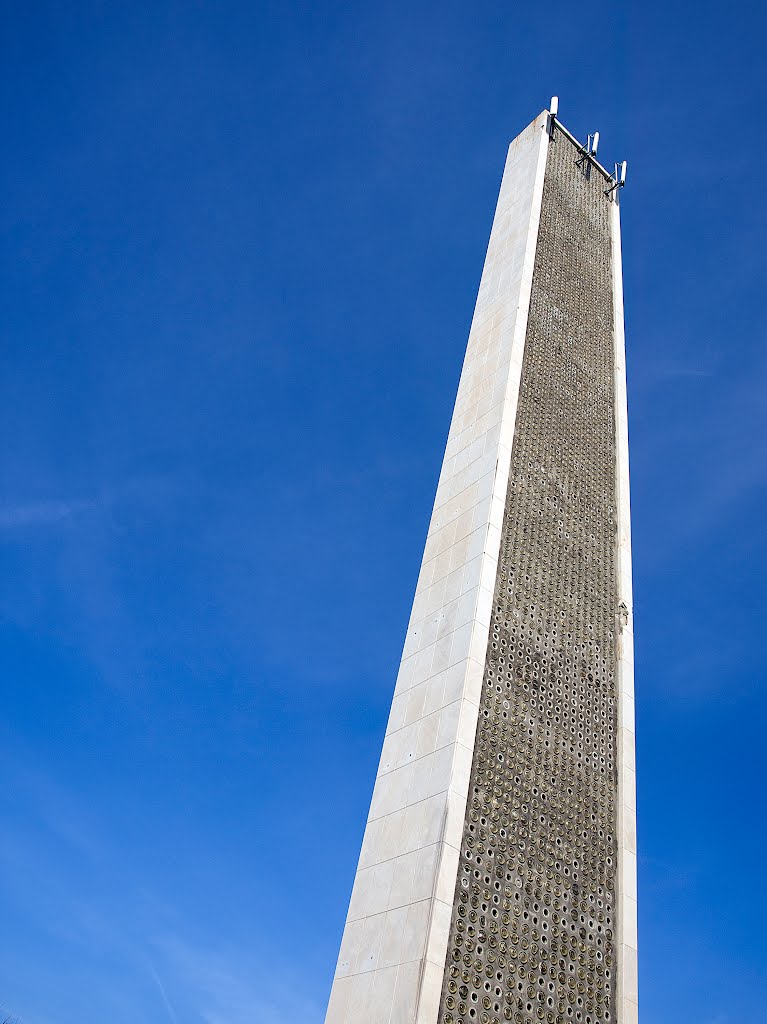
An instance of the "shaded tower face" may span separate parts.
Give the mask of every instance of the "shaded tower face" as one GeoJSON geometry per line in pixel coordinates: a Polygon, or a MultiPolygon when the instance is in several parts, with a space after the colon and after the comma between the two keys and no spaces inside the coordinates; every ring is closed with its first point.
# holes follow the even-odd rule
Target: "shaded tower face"
{"type": "Polygon", "coordinates": [[[611,179],[545,111],[510,147],[416,595],[328,1011],[327,1024],[502,1024],[630,1024],[637,1021],[633,662],[625,375],[618,205],[611,179]]]}

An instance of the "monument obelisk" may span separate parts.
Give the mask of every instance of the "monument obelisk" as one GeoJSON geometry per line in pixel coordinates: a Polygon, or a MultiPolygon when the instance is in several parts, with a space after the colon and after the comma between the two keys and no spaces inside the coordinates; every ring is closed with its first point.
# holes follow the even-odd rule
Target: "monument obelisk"
{"type": "Polygon", "coordinates": [[[328,1024],[637,1024],[637,970],[633,642],[627,417],[619,208],[626,164],[611,174],[599,163],[594,136],[583,146],[561,125],[554,100],[509,146],[509,149],[326,1018],[328,1024]]]}

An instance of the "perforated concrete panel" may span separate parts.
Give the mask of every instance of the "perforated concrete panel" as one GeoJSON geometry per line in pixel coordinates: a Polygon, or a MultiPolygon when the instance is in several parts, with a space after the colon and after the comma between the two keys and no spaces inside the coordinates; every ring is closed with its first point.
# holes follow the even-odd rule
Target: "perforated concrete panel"
{"type": "Polygon", "coordinates": [[[583,160],[566,137],[555,130],[548,157],[513,450],[491,624],[441,1003],[443,1024],[498,1024],[502,1021],[599,1024],[616,1020],[617,744],[616,633],[620,625],[616,582],[617,528],[611,219],[604,178],[583,160]]]}

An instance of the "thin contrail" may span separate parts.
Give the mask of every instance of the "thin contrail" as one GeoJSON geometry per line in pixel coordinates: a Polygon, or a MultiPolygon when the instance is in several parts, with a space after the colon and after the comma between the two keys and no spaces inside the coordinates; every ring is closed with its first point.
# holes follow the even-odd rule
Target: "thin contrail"
{"type": "Polygon", "coordinates": [[[166,992],[158,973],[150,963],[148,966],[151,974],[159,990],[166,1008],[169,1016],[173,1024],[178,1024],[178,1018],[166,992]]]}

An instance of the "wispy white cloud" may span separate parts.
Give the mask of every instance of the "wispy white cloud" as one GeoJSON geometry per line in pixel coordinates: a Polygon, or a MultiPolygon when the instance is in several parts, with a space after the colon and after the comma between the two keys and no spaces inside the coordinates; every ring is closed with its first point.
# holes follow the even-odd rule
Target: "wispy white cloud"
{"type": "Polygon", "coordinates": [[[90,499],[52,499],[23,502],[12,502],[0,503],[0,530],[11,530],[28,527],[52,525],[97,510],[105,504],[105,498],[92,498],[90,499]]]}
{"type": "Polygon", "coordinates": [[[656,366],[652,368],[651,375],[652,379],[703,378],[710,378],[714,376],[713,370],[690,366],[676,365],[668,365],[666,366],[656,366]]]}
{"type": "Polygon", "coordinates": [[[125,480],[107,485],[91,496],[54,497],[38,499],[6,498],[0,501],[0,530],[11,530],[29,527],[45,527],[72,520],[91,514],[106,512],[121,505],[139,502],[152,507],[165,504],[176,497],[177,487],[174,479],[155,477],[144,477],[125,480]]]}
{"type": "MultiPolygon", "coordinates": [[[[174,476],[149,475],[102,483],[90,493],[29,500],[24,495],[0,498],[0,538],[9,552],[6,589],[0,601],[0,613],[8,621],[33,634],[44,636],[55,622],[58,633],[66,632],[68,640],[107,684],[127,690],[146,674],[148,640],[145,620],[142,629],[141,609],[132,604],[124,580],[126,539],[134,538],[150,521],[163,524],[175,513],[185,490],[174,476]]],[[[154,572],[153,552],[148,550],[142,568],[154,572]]]]}
{"type": "Polygon", "coordinates": [[[277,1024],[292,1024],[295,1020],[307,1024],[320,1024],[324,1007],[318,1005],[315,996],[304,989],[300,973],[291,971],[286,963],[280,963],[268,950],[214,949],[195,946],[177,936],[165,937],[158,945],[174,973],[178,984],[205,1024],[277,1024]]]}
{"type": "Polygon", "coordinates": [[[178,1024],[178,1018],[176,1013],[161,979],[155,968],[150,963],[149,970],[151,975],[154,980],[161,995],[162,1000],[168,1013],[169,1018],[173,1024],[178,1024]]]}

